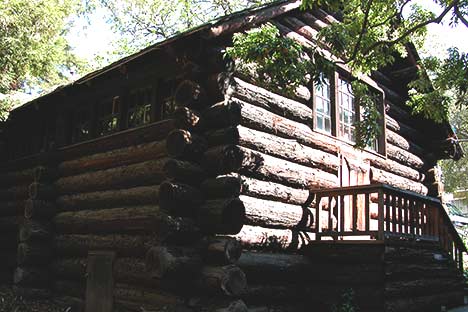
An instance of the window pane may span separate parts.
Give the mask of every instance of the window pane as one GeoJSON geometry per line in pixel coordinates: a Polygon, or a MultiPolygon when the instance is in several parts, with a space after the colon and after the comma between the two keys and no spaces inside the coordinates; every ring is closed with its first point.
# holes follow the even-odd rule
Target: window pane
{"type": "Polygon", "coordinates": [[[338,104],[340,123],[339,132],[339,136],[349,141],[353,142],[355,141],[354,130],[354,123],[356,116],[354,101],[354,97],[352,91],[351,84],[347,81],[339,78],[338,87],[338,104]]]}
{"type": "Polygon", "coordinates": [[[315,84],[315,90],[314,94],[315,98],[315,129],[321,131],[328,133],[331,133],[330,119],[331,117],[331,101],[330,84],[329,79],[323,78],[322,84],[315,84]],[[328,120],[328,125],[326,124],[328,120]]]}

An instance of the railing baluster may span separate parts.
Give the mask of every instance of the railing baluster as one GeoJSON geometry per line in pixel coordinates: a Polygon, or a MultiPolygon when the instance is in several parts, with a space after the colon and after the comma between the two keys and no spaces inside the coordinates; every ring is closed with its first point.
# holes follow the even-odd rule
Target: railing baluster
{"type": "Polygon", "coordinates": [[[384,193],[382,189],[379,189],[378,192],[378,240],[384,240],[384,193]]]}
{"type": "Polygon", "coordinates": [[[398,231],[399,233],[403,233],[403,224],[402,211],[403,211],[402,207],[405,200],[403,197],[399,197],[398,202],[398,210],[397,208],[398,213],[398,217],[396,219],[398,226],[398,231]]]}
{"type": "Polygon", "coordinates": [[[328,199],[328,209],[329,207],[328,216],[328,231],[333,231],[333,210],[332,201],[333,197],[329,196],[328,199]]]}
{"type": "Polygon", "coordinates": [[[391,216],[392,226],[392,232],[396,233],[397,231],[396,227],[397,225],[396,220],[397,196],[393,195],[392,196],[392,212],[391,216]]]}
{"type": "Polygon", "coordinates": [[[346,195],[341,195],[340,198],[340,230],[343,234],[345,231],[345,203],[344,196],[346,195]]]}
{"type": "Polygon", "coordinates": [[[409,203],[410,223],[410,230],[409,234],[415,234],[415,206],[416,202],[412,200],[409,203]]]}
{"type": "Polygon", "coordinates": [[[371,194],[367,193],[365,195],[365,231],[368,232],[370,231],[370,195],[371,194]]]}
{"type": "Polygon", "coordinates": [[[321,224],[320,220],[321,208],[321,199],[320,195],[317,195],[316,200],[316,213],[315,224],[316,236],[316,240],[321,240],[321,224]]]}
{"type": "Polygon", "coordinates": [[[405,198],[404,199],[404,232],[407,234],[409,234],[409,199],[405,198]]]}
{"type": "Polygon", "coordinates": [[[429,225],[430,227],[429,220],[429,212],[428,205],[424,203],[423,202],[423,207],[424,215],[423,213],[424,219],[424,232],[422,234],[426,235],[430,235],[429,232],[430,232],[429,225]]]}
{"type": "Polygon", "coordinates": [[[357,195],[355,192],[352,196],[352,232],[357,232],[358,211],[357,202],[357,195]]]}
{"type": "Polygon", "coordinates": [[[388,194],[386,194],[385,199],[385,203],[386,207],[385,212],[385,230],[389,232],[391,231],[390,226],[390,206],[390,195],[388,194]]]}

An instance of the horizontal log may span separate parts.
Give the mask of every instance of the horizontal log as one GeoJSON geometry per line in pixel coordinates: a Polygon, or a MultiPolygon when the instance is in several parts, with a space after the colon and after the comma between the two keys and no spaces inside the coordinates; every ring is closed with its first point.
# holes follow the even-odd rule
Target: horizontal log
{"type": "Polygon", "coordinates": [[[92,209],[115,208],[124,205],[142,205],[155,204],[159,203],[159,185],[154,185],[150,186],[144,186],[122,189],[74,194],[59,196],[56,201],[57,207],[59,211],[70,211],[92,209]]]}
{"type": "Polygon", "coordinates": [[[387,151],[387,156],[391,159],[396,161],[402,164],[418,169],[423,169],[428,165],[424,160],[417,156],[407,151],[392,144],[388,144],[386,145],[387,151]]]}
{"type": "Polygon", "coordinates": [[[59,175],[63,177],[66,176],[75,175],[90,171],[102,170],[152,160],[166,156],[167,154],[164,140],[161,141],[153,142],[121,148],[78,158],[61,162],[58,166],[59,175]]]}
{"type": "Polygon", "coordinates": [[[442,305],[448,308],[452,308],[464,305],[464,291],[453,291],[451,292],[441,292],[433,294],[423,296],[407,298],[399,298],[391,300],[389,299],[385,301],[384,307],[385,311],[406,312],[429,311],[436,311],[434,308],[435,306],[438,311],[442,305]]]}
{"type": "Polygon", "coordinates": [[[148,310],[157,308],[164,309],[178,305],[182,306],[184,302],[184,298],[176,296],[174,294],[160,290],[152,289],[153,288],[138,287],[131,285],[121,283],[117,283],[114,287],[114,298],[117,300],[116,304],[119,305],[121,301],[137,303],[137,307],[141,309],[141,304],[149,304],[148,310]]]}
{"type": "Polygon", "coordinates": [[[400,135],[406,138],[410,138],[422,146],[425,146],[425,142],[427,142],[427,138],[424,138],[422,132],[419,131],[410,127],[399,120],[397,120],[387,115],[385,116],[386,120],[386,127],[391,130],[400,135]]]}
{"type": "Polygon", "coordinates": [[[338,181],[337,176],[319,169],[307,167],[285,160],[274,157],[242,147],[233,145],[229,146],[223,146],[207,150],[205,154],[205,167],[211,172],[215,174],[220,174],[232,172],[246,173],[264,179],[306,189],[310,188],[331,187],[338,185],[338,181]]]}
{"type": "Polygon", "coordinates": [[[286,97],[276,94],[265,89],[246,82],[241,79],[233,76],[228,84],[229,86],[225,92],[228,97],[232,96],[248,102],[253,101],[258,106],[269,110],[280,115],[296,121],[302,122],[306,124],[312,124],[313,112],[311,108],[304,104],[290,99],[286,97]]]}
{"type": "Polygon", "coordinates": [[[174,120],[168,119],[144,126],[123,131],[107,136],[76,144],[65,147],[58,150],[61,160],[68,160],[81,157],[88,155],[105,152],[115,149],[131,146],[133,146],[147,142],[151,142],[164,140],[169,132],[175,129],[175,124],[174,120]]]}
{"type": "Polygon", "coordinates": [[[13,279],[16,286],[22,286],[43,287],[49,285],[51,280],[49,279],[51,278],[50,274],[47,270],[42,268],[26,267],[19,267],[15,270],[13,279]]]}
{"type": "Polygon", "coordinates": [[[244,248],[249,249],[255,249],[276,251],[283,250],[300,250],[303,246],[307,246],[310,242],[315,240],[315,234],[308,232],[295,229],[273,229],[260,227],[258,226],[244,225],[239,233],[232,236],[239,240],[244,248]]]}
{"type": "Polygon", "coordinates": [[[187,107],[178,107],[173,114],[175,121],[176,128],[183,129],[196,132],[201,132],[204,128],[204,120],[202,114],[195,110],[193,110],[187,107]]]}
{"type": "Polygon", "coordinates": [[[186,240],[196,240],[198,231],[194,224],[188,220],[180,218],[171,217],[160,211],[159,206],[142,206],[138,207],[131,207],[115,208],[103,210],[71,212],[65,212],[57,214],[53,220],[57,232],[65,234],[112,233],[116,233],[120,234],[131,233],[155,234],[159,241],[169,239],[174,236],[182,238],[185,235],[189,235],[186,240]]]}
{"type": "Polygon", "coordinates": [[[331,172],[337,172],[339,167],[339,160],[337,156],[326,152],[303,145],[294,140],[282,138],[272,134],[251,129],[241,126],[237,126],[215,131],[208,134],[208,141],[211,146],[229,144],[235,144],[265,153],[269,155],[274,156],[300,164],[311,167],[316,167],[331,172]]]}
{"type": "Polygon", "coordinates": [[[243,225],[245,216],[245,208],[242,202],[236,198],[229,198],[231,199],[209,200],[206,201],[200,206],[197,217],[197,223],[204,232],[211,234],[237,234],[243,225]]]}
{"type": "Polygon", "coordinates": [[[4,189],[0,190],[0,200],[5,201],[18,201],[27,199],[29,195],[28,192],[29,188],[29,184],[25,185],[19,185],[4,189]]]}
{"type": "Polygon", "coordinates": [[[149,249],[145,258],[146,270],[150,273],[152,277],[158,278],[182,279],[190,279],[196,277],[201,269],[203,264],[201,254],[192,248],[169,246],[154,246],[149,249]]]}
{"type": "Polygon", "coordinates": [[[53,167],[49,166],[38,166],[34,168],[33,177],[34,182],[49,184],[55,180],[58,176],[58,172],[56,169],[55,164],[53,167]]]}
{"type": "Polygon", "coordinates": [[[435,294],[443,292],[457,291],[462,291],[464,287],[463,279],[449,278],[442,278],[440,279],[418,279],[406,281],[397,281],[389,282],[385,284],[385,294],[386,298],[398,298],[411,297],[422,296],[430,294],[435,294]]]}
{"type": "Polygon", "coordinates": [[[30,220],[25,220],[20,227],[19,234],[19,238],[21,242],[41,242],[49,240],[53,235],[50,224],[47,222],[41,222],[30,220]]]}
{"type": "Polygon", "coordinates": [[[167,136],[166,141],[166,148],[170,157],[181,159],[190,160],[200,161],[203,154],[207,148],[207,143],[204,138],[190,132],[186,130],[178,129],[173,131],[167,136]]]}
{"type": "Polygon", "coordinates": [[[173,159],[169,159],[164,166],[164,170],[166,177],[171,178],[179,182],[180,182],[192,185],[197,185],[206,178],[206,174],[205,170],[198,165],[191,162],[173,159]]]}
{"type": "Polygon", "coordinates": [[[0,187],[4,188],[5,187],[10,187],[13,185],[26,184],[31,183],[34,179],[34,168],[29,168],[17,171],[13,171],[3,172],[0,175],[0,187]]]}
{"type": "MultiPolygon", "coordinates": [[[[294,17],[288,16],[290,17],[285,17],[281,19],[281,22],[288,27],[292,29],[307,39],[312,41],[316,41],[318,38],[318,31],[315,29],[310,25],[308,25],[299,19],[294,17]]],[[[317,24],[315,22],[311,24],[313,25],[317,24]]]]}
{"type": "Polygon", "coordinates": [[[374,157],[369,157],[370,164],[375,167],[395,174],[412,180],[418,182],[422,182],[425,178],[425,174],[422,173],[415,169],[392,160],[387,158],[386,159],[381,157],[376,156],[374,157]]]}
{"type": "Polygon", "coordinates": [[[29,186],[28,192],[29,196],[30,199],[35,200],[54,200],[57,194],[55,187],[51,184],[46,184],[34,182],[29,186]]]}
{"type": "Polygon", "coordinates": [[[52,293],[50,289],[46,288],[39,288],[23,287],[13,286],[12,288],[15,294],[20,297],[23,298],[30,300],[40,300],[49,299],[52,297],[52,293]]]}
{"type": "Polygon", "coordinates": [[[201,107],[206,104],[207,99],[207,95],[205,89],[198,82],[191,80],[186,79],[179,83],[175,89],[173,98],[175,107],[201,107]]]}
{"type": "Polygon", "coordinates": [[[246,292],[247,290],[247,280],[245,275],[243,271],[234,265],[226,265],[228,266],[216,267],[204,267],[201,271],[201,275],[200,279],[197,283],[202,290],[206,290],[211,292],[220,293],[228,296],[232,296],[236,297],[246,292]]]}
{"type": "Polygon", "coordinates": [[[26,219],[32,219],[39,220],[37,219],[47,220],[56,214],[57,210],[55,203],[56,202],[41,200],[35,200],[31,199],[24,202],[24,215],[26,219]]]}
{"type": "Polygon", "coordinates": [[[411,153],[421,157],[427,157],[428,155],[427,151],[426,151],[421,147],[393,131],[388,129],[386,131],[386,135],[387,141],[394,145],[399,147],[411,153]]]}
{"type": "Polygon", "coordinates": [[[415,192],[423,195],[427,195],[428,191],[427,187],[423,183],[416,182],[382,170],[374,168],[371,168],[371,173],[370,178],[372,183],[379,183],[388,184],[394,186],[398,188],[415,192]]]}
{"type": "Polygon", "coordinates": [[[208,237],[202,240],[201,247],[203,260],[207,263],[212,264],[222,265],[229,264],[233,264],[237,262],[242,253],[242,246],[239,240],[230,237],[216,236],[214,237],[208,237]]]}
{"type": "Polygon", "coordinates": [[[60,178],[56,181],[55,185],[59,194],[67,194],[85,192],[122,188],[139,186],[157,184],[161,182],[166,178],[164,168],[168,158],[162,158],[160,159],[147,161],[140,163],[97,171],[85,173],[78,175],[60,178]]]}
{"type": "Polygon", "coordinates": [[[0,202],[0,217],[9,216],[14,216],[23,215],[24,213],[25,201],[23,200],[20,200],[16,201],[6,201],[0,202]]]}
{"type": "Polygon", "coordinates": [[[186,184],[177,183],[168,181],[164,181],[160,186],[160,207],[165,210],[171,215],[186,216],[194,216],[203,201],[203,196],[199,189],[186,184]]]}
{"type": "Polygon", "coordinates": [[[81,234],[64,234],[60,235],[56,235],[54,239],[54,248],[58,255],[63,256],[86,257],[89,251],[96,250],[110,250],[116,252],[117,256],[122,257],[143,257],[151,246],[158,242],[158,237],[155,235],[131,235],[119,234],[103,235],[81,234]]]}

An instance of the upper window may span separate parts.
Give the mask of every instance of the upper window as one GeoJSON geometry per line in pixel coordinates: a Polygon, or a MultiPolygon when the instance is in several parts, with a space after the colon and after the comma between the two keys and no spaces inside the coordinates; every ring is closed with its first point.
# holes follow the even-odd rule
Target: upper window
{"type": "Polygon", "coordinates": [[[316,130],[331,134],[332,132],[331,111],[332,113],[331,100],[331,93],[330,82],[328,78],[323,78],[321,84],[315,85],[315,116],[314,121],[316,130]]]}
{"type": "Polygon", "coordinates": [[[149,87],[150,88],[139,89],[135,90],[129,94],[128,111],[128,127],[131,128],[140,126],[149,123],[151,120],[151,115],[153,99],[153,88],[149,87]]]}
{"type": "Polygon", "coordinates": [[[120,100],[120,96],[115,96],[104,101],[99,104],[98,111],[99,112],[98,116],[98,135],[101,136],[113,133],[119,130],[120,100]]]}
{"type": "Polygon", "coordinates": [[[338,80],[337,97],[337,101],[339,113],[339,128],[338,137],[339,137],[351,142],[355,142],[355,133],[354,124],[356,117],[356,110],[354,98],[351,85],[349,82],[339,77],[338,80]]]}

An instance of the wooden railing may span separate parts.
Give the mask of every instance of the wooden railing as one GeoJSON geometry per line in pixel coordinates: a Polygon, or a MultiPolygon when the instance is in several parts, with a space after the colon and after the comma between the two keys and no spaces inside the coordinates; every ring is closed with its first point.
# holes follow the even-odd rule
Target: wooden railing
{"type": "Polygon", "coordinates": [[[456,263],[458,268],[463,268],[463,258],[462,253],[467,250],[441,203],[438,199],[399,189],[383,184],[371,184],[369,185],[355,186],[326,189],[314,191],[316,212],[315,219],[315,229],[316,239],[320,240],[325,237],[336,239],[348,239],[361,237],[368,239],[386,240],[391,238],[421,241],[432,241],[439,242],[440,246],[450,255],[456,263]]]}

